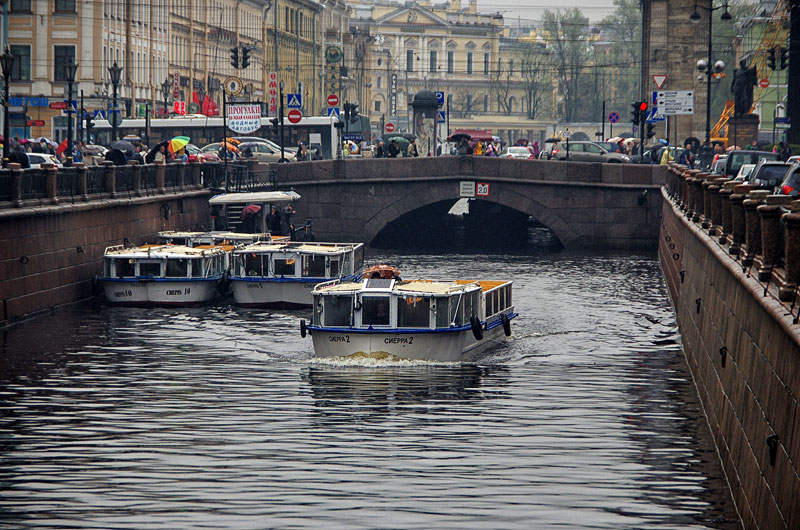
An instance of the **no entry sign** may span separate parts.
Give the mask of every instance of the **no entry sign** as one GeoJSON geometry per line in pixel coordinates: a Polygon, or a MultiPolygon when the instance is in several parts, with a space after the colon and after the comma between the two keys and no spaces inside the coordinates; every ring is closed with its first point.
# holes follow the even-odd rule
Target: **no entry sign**
{"type": "Polygon", "coordinates": [[[339,97],[335,94],[332,94],[327,97],[327,105],[330,107],[334,107],[338,105],[339,101],[339,97]]]}
{"type": "Polygon", "coordinates": [[[302,118],[302,114],[300,110],[296,109],[293,109],[288,112],[287,117],[288,121],[291,123],[296,124],[300,122],[302,118]]]}
{"type": "Polygon", "coordinates": [[[768,78],[762,78],[761,80],[760,78],[759,85],[760,87],[765,88],[769,87],[770,83],[768,78]]]}
{"type": "Polygon", "coordinates": [[[389,133],[394,132],[395,128],[395,125],[392,123],[390,122],[385,124],[385,132],[389,133]]]}

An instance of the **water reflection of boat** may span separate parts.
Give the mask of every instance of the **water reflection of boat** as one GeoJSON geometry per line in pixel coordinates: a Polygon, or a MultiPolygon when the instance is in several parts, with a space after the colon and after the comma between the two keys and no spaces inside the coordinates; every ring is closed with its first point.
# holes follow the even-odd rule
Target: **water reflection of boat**
{"type": "Polygon", "coordinates": [[[235,249],[232,256],[232,268],[230,278],[236,305],[251,307],[257,306],[306,307],[311,306],[311,291],[316,284],[339,278],[346,278],[361,273],[364,259],[364,245],[360,243],[310,243],[294,242],[274,243],[259,242],[235,249]]]}
{"type": "Polygon", "coordinates": [[[447,361],[468,361],[511,334],[510,320],[517,316],[512,305],[512,281],[471,281],[467,280],[439,281],[420,280],[404,281],[394,278],[366,278],[359,281],[333,281],[318,285],[313,290],[313,317],[310,325],[301,319],[301,336],[311,333],[315,357],[346,357],[352,355],[386,354],[404,359],[447,361]]]}
{"type": "Polygon", "coordinates": [[[120,245],[106,248],[103,260],[103,275],[98,278],[103,286],[106,300],[111,303],[125,305],[195,305],[211,301],[224,291],[223,284],[226,268],[228,249],[222,245],[214,246],[192,247],[176,245],[146,245],[130,248],[120,245]]]}

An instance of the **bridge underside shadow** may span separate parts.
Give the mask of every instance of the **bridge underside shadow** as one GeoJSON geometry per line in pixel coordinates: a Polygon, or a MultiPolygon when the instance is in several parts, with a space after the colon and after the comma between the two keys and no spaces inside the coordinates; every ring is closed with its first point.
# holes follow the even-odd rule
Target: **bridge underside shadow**
{"type": "Polygon", "coordinates": [[[526,213],[504,205],[484,200],[479,201],[463,199],[457,202],[450,199],[431,203],[406,213],[386,224],[377,234],[369,244],[372,248],[391,249],[406,249],[425,252],[464,253],[501,251],[505,253],[522,254],[560,250],[564,247],[555,233],[547,227],[526,213]]]}

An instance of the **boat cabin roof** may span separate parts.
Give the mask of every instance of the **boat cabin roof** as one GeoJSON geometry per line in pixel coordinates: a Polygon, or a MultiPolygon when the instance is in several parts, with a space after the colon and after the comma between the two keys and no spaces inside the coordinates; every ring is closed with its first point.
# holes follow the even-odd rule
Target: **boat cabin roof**
{"type": "Polygon", "coordinates": [[[260,192],[245,192],[225,193],[209,198],[209,205],[235,204],[259,204],[282,203],[288,203],[300,199],[300,195],[293,191],[264,191],[260,192]]]}
{"type": "Polygon", "coordinates": [[[280,253],[296,252],[308,254],[323,254],[333,255],[345,253],[363,244],[359,243],[294,243],[279,241],[267,242],[263,241],[247,245],[241,248],[237,249],[237,253],[257,252],[280,253]]]}
{"type": "Polygon", "coordinates": [[[103,256],[109,258],[150,259],[157,259],[174,258],[183,259],[200,258],[216,254],[223,254],[227,251],[222,245],[191,247],[179,245],[143,245],[138,247],[126,248],[121,245],[107,248],[103,256]]]}
{"type": "Polygon", "coordinates": [[[508,282],[503,281],[489,282],[457,280],[451,281],[413,280],[408,281],[389,279],[365,279],[358,282],[345,282],[333,281],[316,286],[313,293],[318,294],[372,293],[391,292],[401,295],[409,294],[424,295],[449,295],[469,292],[473,292],[479,289],[486,290],[508,282]],[[483,283],[489,283],[494,285],[484,287],[483,283]]]}

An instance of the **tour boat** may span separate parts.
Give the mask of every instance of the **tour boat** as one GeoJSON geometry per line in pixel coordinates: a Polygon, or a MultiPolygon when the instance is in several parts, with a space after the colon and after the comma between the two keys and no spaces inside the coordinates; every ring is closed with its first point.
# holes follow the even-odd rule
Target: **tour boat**
{"type": "Polygon", "coordinates": [[[236,305],[248,307],[260,306],[299,307],[311,307],[311,291],[317,283],[360,275],[364,259],[364,245],[360,243],[257,242],[233,250],[230,280],[236,305]]]}
{"type": "Polygon", "coordinates": [[[246,233],[223,231],[163,231],[158,233],[158,237],[160,241],[166,244],[180,245],[192,247],[203,245],[216,245],[221,244],[237,246],[238,245],[252,243],[259,241],[289,241],[289,236],[272,236],[269,232],[261,233],[246,233]]]}
{"type": "Polygon", "coordinates": [[[396,277],[386,278],[365,278],[355,281],[333,280],[316,286],[311,293],[313,297],[313,315],[310,325],[300,320],[301,336],[311,335],[315,357],[345,357],[359,355],[387,355],[404,359],[442,361],[469,361],[490,347],[495,346],[511,334],[510,321],[517,316],[512,305],[512,281],[478,281],[462,280],[442,281],[420,280],[404,281],[396,277]]]}
{"type": "Polygon", "coordinates": [[[224,245],[190,247],[179,245],[160,244],[126,248],[122,244],[106,248],[104,255],[104,270],[99,279],[103,286],[106,300],[112,304],[133,305],[196,305],[211,301],[225,291],[227,255],[231,248],[224,245]]]}

